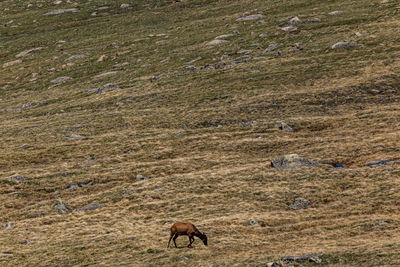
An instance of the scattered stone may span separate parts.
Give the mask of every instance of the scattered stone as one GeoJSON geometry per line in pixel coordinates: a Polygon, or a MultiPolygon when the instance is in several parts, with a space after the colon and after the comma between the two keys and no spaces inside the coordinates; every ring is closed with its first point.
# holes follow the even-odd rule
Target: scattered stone
{"type": "Polygon", "coordinates": [[[119,87],[117,85],[110,83],[104,85],[99,88],[92,89],[87,92],[88,94],[92,94],[95,93],[99,94],[109,91],[119,89],[119,87]]]}
{"type": "Polygon", "coordinates": [[[33,240],[26,240],[28,239],[24,240],[21,242],[21,244],[26,245],[32,244],[36,242],[33,240]]]}
{"type": "Polygon", "coordinates": [[[298,210],[307,209],[311,204],[312,203],[308,200],[303,198],[296,198],[290,206],[289,204],[289,208],[290,208],[294,210],[298,210]]]}
{"type": "Polygon", "coordinates": [[[228,42],[230,41],[219,39],[215,40],[205,43],[207,44],[205,45],[211,46],[220,45],[228,42]]]}
{"type": "Polygon", "coordinates": [[[122,62],[124,63],[119,63],[112,66],[116,67],[123,67],[129,65],[129,63],[127,62],[122,62]]]}
{"type": "Polygon", "coordinates": [[[127,9],[128,9],[132,8],[130,4],[128,4],[124,3],[126,4],[121,4],[120,8],[127,9]]]}
{"type": "Polygon", "coordinates": [[[168,227],[168,228],[163,229],[162,232],[170,232],[171,228],[168,227]]]}
{"type": "Polygon", "coordinates": [[[23,57],[27,55],[32,52],[42,50],[40,49],[44,49],[42,47],[39,47],[35,48],[29,49],[19,53],[19,54],[16,55],[16,58],[23,57]]]}
{"type": "Polygon", "coordinates": [[[258,14],[254,15],[250,15],[243,17],[241,17],[237,19],[235,20],[239,22],[242,21],[247,21],[260,19],[265,17],[265,16],[261,14],[258,14]]]}
{"type": "Polygon", "coordinates": [[[314,18],[307,20],[302,23],[304,24],[317,23],[321,22],[321,19],[317,18],[314,18]]]}
{"type": "Polygon", "coordinates": [[[286,26],[288,27],[283,27],[279,29],[283,31],[286,32],[294,32],[298,31],[298,28],[293,26],[286,26]]]}
{"type": "Polygon", "coordinates": [[[6,180],[17,183],[21,183],[25,181],[25,177],[21,175],[17,174],[15,174],[11,176],[6,178],[6,180]]]}
{"type": "Polygon", "coordinates": [[[240,50],[236,53],[239,54],[250,54],[254,51],[250,50],[243,49],[241,50],[240,50]]]}
{"type": "Polygon", "coordinates": [[[226,39],[227,38],[233,37],[236,35],[234,34],[225,34],[215,37],[216,40],[226,39]]]}
{"type": "Polygon", "coordinates": [[[359,32],[355,32],[355,35],[358,37],[362,37],[363,35],[359,32]]]}
{"type": "Polygon", "coordinates": [[[74,208],[73,212],[77,212],[86,211],[95,210],[101,208],[101,205],[98,203],[93,203],[89,204],[81,208],[75,209],[74,208]]]}
{"type": "Polygon", "coordinates": [[[136,177],[136,181],[141,181],[150,179],[148,177],[141,174],[138,174],[136,177]]]}
{"type": "Polygon", "coordinates": [[[283,122],[278,122],[276,123],[276,127],[286,132],[293,132],[293,129],[286,123],[282,121],[283,122]]]}
{"type": "Polygon", "coordinates": [[[288,25],[297,25],[303,23],[298,16],[294,16],[296,17],[291,18],[288,23],[288,25]]]}
{"type": "Polygon", "coordinates": [[[244,62],[248,62],[251,58],[250,56],[245,56],[241,57],[234,59],[233,63],[237,64],[240,63],[244,62]]]}
{"type": "Polygon", "coordinates": [[[44,14],[45,15],[56,15],[65,13],[69,12],[73,12],[74,13],[78,11],[78,9],[76,8],[71,8],[69,9],[60,9],[51,11],[44,14]]]}
{"type": "Polygon", "coordinates": [[[129,195],[135,193],[140,193],[136,190],[126,189],[128,190],[124,190],[120,192],[123,194],[128,194],[129,195]]]}
{"type": "Polygon", "coordinates": [[[273,51],[281,46],[281,44],[277,43],[273,43],[269,45],[264,51],[264,53],[273,51]]]}
{"type": "Polygon", "coordinates": [[[263,33],[258,36],[261,38],[269,37],[268,36],[268,34],[264,33],[263,33]]]}
{"type": "Polygon", "coordinates": [[[15,224],[14,222],[7,222],[4,226],[3,230],[7,230],[12,228],[16,225],[15,224]]]}
{"type": "Polygon", "coordinates": [[[390,164],[400,162],[400,159],[394,160],[384,159],[382,160],[376,161],[372,161],[365,164],[365,166],[374,167],[382,165],[390,164]]]}
{"type": "Polygon", "coordinates": [[[66,59],[64,62],[68,62],[73,61],[79,59],[86,58],[87,56],[83,54],[77,54],[79,55],[74,55],[66,59]]]}
{"type": "Polygon", "coordinates": [[[94,78],[99,78],[108,76],[117,74],[119,71],[109,71],[111,72],[107,72],[99,74],[94,76],[94,78]]]}
{"type": "Polygon", "coordinates": [[[97,62],[101,62],[105,61],[108,57],[107,55],[103,55],[101,56],[100,56],[98,60],[97,61],[97,62]]]}
{"type": "Polygon", "coordinates": [[[158,76],[153,76],[150,78],[150,82],[153,82],[158,80],[162,77],[158,76]]]}
{"type": "Polygon", "coordinates": [[[62,1],[60,0],[55,1],[53,3],[54,5],[58,5],[62,4],[62,1]]]}
{"type": "Polygon", "coordinates": [[[184,72],[195,71],[196,69],[196,67],[194,66],[185,66],[184,68],[184,72]]]}
{"type": "Polygon", "coordinates": [[[255,220],[251,219],[249,223],[250,226],[255,226],[259,225],[259,222],[255,220]]]}
{"type": "Polygon", "coordinates": [[[2,66],[4,68],[5,68],[18,64],[22,63],[22,60],[18,59],[19,60],[16,60],[4,63],[2,66]]]}
{"type": "Polygon", "coordinates": [[[20,147],[23,149],[27,149],[32,147],[32,146],[28,144],[24,144],[20,147]]]}
{"type": "Polygon", "coordinates": [[[354,42],[349,42],[345,41],[343,42],[339,42],[331,46],[333,47],[330,48],[335,49],[339,48],[352,47],[359,46],[359,44],[354,42]]]}
{"type": "Polygon", "coordinates": [[[185,63],[185,64],[190,65],[196,62],[197,61],[198,61],[202,59],[201,57],[198,57],[190,61],[185,63]]]}
{"type": "Polygon", "coordinates": [[[68,212],[69,210],[67,206],[67,203],[63,201],[56,201],[58,202],[54,205],[54,209],[59,213],[63,214],[68,212]]]}
{"type": "Polygon", "coordinates": [[[50,81],[52,83],[58,84],[66,82],[69,80],[73,79],[72,78],[67,76],[63,76],[59,77],[50,81]]]}
{"type": "Polygon", "coordinates": [[[344,13],[344,11],[333,11],[327,14],[331,15],[340,15],[344,13]]]}
{"type": "Polygon", "coordinates": [[[283,170],[289,170],[297,168],[306,167],[313,167],[320,166],[321,164],[317,162],[313,161],[303,158],[296,154],[288,154],[271,161],[271,167],[283,170]]]}
{"type": "Polygon", "coordinates": [[[71,137],[69,138],[78,139],[86,139],[86,137],[78,134],[73,134],[69,136],[71,137]]]}
{"type": "Polygon", "coordinates": [[[105,10],[110,8],[108,6],[105,6],[97,8],[97,10],[105,10]]]}
{"type": "Polygon", "coordinates": [[[307,261],[317,263],[321,263],[323,259],[319,258],[324,254],[307,254],[309,255],[295,256],[291,256],[283,257],[281,260],[287,263],[292,262],[300,263],[303,262],[307,261]]]}
{"type": "Polygon", "coordinates": [[[393,0],[382,0],[381,3],[384,4],[393,2],[393,0]]]}
{"type": "Polygon", "coordinates": [[[10,252],[0,252],[0,257],[12,256],[14,255],[10,252]]]}

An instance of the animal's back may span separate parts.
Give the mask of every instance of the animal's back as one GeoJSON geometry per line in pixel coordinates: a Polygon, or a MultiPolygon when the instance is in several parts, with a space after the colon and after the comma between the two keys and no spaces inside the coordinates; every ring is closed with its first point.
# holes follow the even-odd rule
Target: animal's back
{"type": "Polygon", "coordinates": [[[171,232],[174,233],[184,233],[195,232],[197,229],[194,225],[190,223],[176,222],[171,227],[171,232]]]}

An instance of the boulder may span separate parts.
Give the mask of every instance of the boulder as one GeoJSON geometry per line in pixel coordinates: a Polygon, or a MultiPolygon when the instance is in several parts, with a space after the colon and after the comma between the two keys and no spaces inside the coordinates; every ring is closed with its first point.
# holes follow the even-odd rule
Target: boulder
{"type": "Polygon", "coordinates": [[[54,209],[59,213],[63,214],[68,212],[69,210],[67,206],[67,203],[63,201],[56,201],[58,202],[54,205],[54,209]]]}
{"type": "Polygon", "coordinates": [[[271,161],[271,167],[284,170],[289,170],[297,168],[308,167],[314,167],[322,165],[320,163],[303,158],[296,154],[288,154],[271,161]]]}
{"type": "Polygon", "coordinates": [[[92,203],[90,204],[84,206],[84,207],[73,210],[73,212],[77,212],[86,211],[93,210],[101,208],[101,205],[98,203],[92,203]]]}
{"type": "Polygon", "coordinates": [[[289,208],[296,210],[298,210],[307,209],[311,204],[312,203],[308,200],[304,198],[296,198],[290,206],[289,204],[289,208]]]}
{"type": "Polygon", "coordinates": [[[238,18],[238,19],[235,20],[239,22],[242,21],[247,21],[260,19],[265,17],[264,15],[260,14],[256,14],[254,15],[250,15],[238,18]]]}

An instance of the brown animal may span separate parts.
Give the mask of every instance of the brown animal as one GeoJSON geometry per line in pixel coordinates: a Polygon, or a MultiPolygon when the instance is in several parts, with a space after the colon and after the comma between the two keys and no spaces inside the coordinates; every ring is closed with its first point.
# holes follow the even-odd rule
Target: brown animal
{"type": "Polygon", "coordinates": [[[170,237],[167,248],[169,247],[172,238],[175,245],[176,248],[177,246],[175,241],[179,237],[177,236],[186,235],[189,237],[189,243],[188,247],[192,247],[191,246],[194,241],[195,236],[199,238],[203,241],[204,245],[207,246],[207,237],[205,233],[201,233],[193,224],[189,223],[175,222],[171,227],[171,232],[170,237]]]}

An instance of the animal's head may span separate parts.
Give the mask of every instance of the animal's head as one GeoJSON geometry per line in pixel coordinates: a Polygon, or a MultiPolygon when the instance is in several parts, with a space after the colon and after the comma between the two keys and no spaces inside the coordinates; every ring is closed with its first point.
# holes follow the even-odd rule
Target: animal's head
{"type": "Polygon", "coordinates": [[[205,233],[203,231],[201,239],[206,247],[208,244],[207,237],[205,233]]]}

